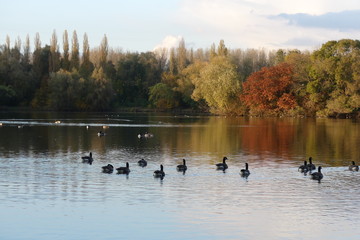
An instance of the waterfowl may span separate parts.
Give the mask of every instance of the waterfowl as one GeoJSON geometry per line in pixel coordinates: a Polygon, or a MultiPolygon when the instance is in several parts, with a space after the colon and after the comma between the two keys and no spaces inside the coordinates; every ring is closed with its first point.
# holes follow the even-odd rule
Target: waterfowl
{"type": "Polygon", "coordinates": [[[304,161],[304,165],[299,166],[298,171],[304,173],[305,173],[309,170],[308,167],[307,161],[304,161]]]}
{"type": "Polygon", "coordinates": [[[323,178],[323,174],[321,172],[322,167],[320,165],[318,168],[318,172],[315,172],[311,174],[311,178],[315,180],[321,180],[323,178]]]}
{"type": "Polygon", "coordinates": [[[245,163],[245,169],[241,169],[240,172],[241,176],[244,177],[248,177],[250,175],[250,171],[248,169],[248,163],[245,163]]]}
{"type": "Polygon", "coordinates": [[[99,137],[104,136],[105,136],[105,133],[101,131],[100,130],[97,134],[99,137]]]}
{"type": "Polygon", "coordinates": [[[93,161],[92,155],[92,151],[91,153],[90,151],[89,156],[83,156],[81,157],[84,163],[89,163],[91,165],[93,161]]]}
{"type": "Polygon", "coordinates": [[[152,138],[154,135],[151,133],[147,133],[147,131],[144,135],[145,138],[152,138]]]}
{"type": "Polygon", "coordinates": [[[143,159],[142,159],[138,161],[138,165],[142,167],[148,166],[147,165],[147,161],[143,159]]]}
{"type": "Polygon", "coordinates": [[[177,165],[177,171],[183,171],[183,172],[187,170],[186,161],[187,160],[183,159],[183,164],[181,165],[177,165]]]}
{"type": "Polygon", "coordinates": [[[130,173],[129,164],[130,163],[126,162],[126,167],[120,167],[115,169],[118,171],[118,174],[128,174],[130,173]]]}
{"type": "Polygon", "coordinates": [[[158,170],[154,171],[154,177],[159,178],[163,178],[165,176],[165,172],[163,170],[163,165],[160,165],[160,170],[158,170]]]}
{"type": "Polygon", "coordinates": [[[356,162],[352,161],[352,165],[349,166],[349,170],[352,171],[359,171],[359,166],[354,163],[356,162]]]}
{"type": "Polygon", "coordinates": [[[309,164],[307,166],[308,170],[311,171],[316,169],[315,165],[312,163],[312,157],[309,157],[309,164]]]}
{"type": "Polygon", "coordinates": [[[107,165],[102,167],[104,173],[112,173],[114,168],[113,165],[109,164],[107,165]]]}
{"type": "Polygon", "coordinates": [[[223,157],[223,162],[221,163],[216,164],[217,169],[220,170],[224,170],[228,168],[228,165],[226,163],[227,157],[223,157]]]}

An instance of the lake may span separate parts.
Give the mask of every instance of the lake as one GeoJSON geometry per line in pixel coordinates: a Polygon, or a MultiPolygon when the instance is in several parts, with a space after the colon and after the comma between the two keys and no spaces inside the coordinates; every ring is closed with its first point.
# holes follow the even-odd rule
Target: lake
{"type": "Polygon", "coordinates": [[[251,118],[233,118],[227,117],[132,113],[92,113],[0,112],[0,219],[0,239],[12,240],[19,239],[174,239],[360,239],[360,205],[360,172],[350,172],[348,166],[352,160],[360,164],[360,121],[348,119],[251,118]],[[316,166],[321,165],[324,178],[319,182],[299,172],[298,167],[311,156],[316,166]],[[129,161],[131,173],[126,175],[103,173],[101,167],[110,163],[116,167],[124,166],[129,161]],[[227,163],[229,167],[225,172],[216,170],[215,164],[221,162],[224,155],[228,158],[227,163]],[[153,172],[159,168],[160,164],[164,164],[165,178],[153,178],[153,172]],[[250,177],[244,178],[239,174],[245,163],[249,163],[250,177]],[[186,172],[177,172],[176,166],[182,163],[182,159],[186,159],[188,168],[186,172]],[[91,151],[94,160],[92,164],[83,163],[81,157],[89,154],[91,151]],[[142,168],[136,162],[143,157],[149,164],[142,168]],[[152,138],[138,138],[138,134],[152,133],[152,138]],[[98,131],[104,132],[106,136],[98,137],[98,131]]]}

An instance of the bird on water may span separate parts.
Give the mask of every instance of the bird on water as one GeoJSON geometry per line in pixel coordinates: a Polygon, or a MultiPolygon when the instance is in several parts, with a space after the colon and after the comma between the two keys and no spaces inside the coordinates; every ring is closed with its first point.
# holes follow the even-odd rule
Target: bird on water
{"type": "Polygon", "coordinates": [[[228,168],[228,165],[226,163],[227,157],[223,157],[223,162],[221,163],[216,164],[217,170],[224,170],[228,168]]]}

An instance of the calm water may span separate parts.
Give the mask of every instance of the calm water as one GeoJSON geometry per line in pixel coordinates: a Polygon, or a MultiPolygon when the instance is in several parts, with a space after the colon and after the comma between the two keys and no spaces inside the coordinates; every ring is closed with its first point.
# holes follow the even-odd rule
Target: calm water
{"type": "Polygon", "coordinates": [[[100,114],[0,113],[0,170],[0,239],[195,239],[360,239],[360,205],[360,172],[349,172],[347,167],[352,160],[360,163],[360,123],[353,120],[307,119],[274,119],[174,116],[163,114],[100,114]],[[323,166],[324,179],[319,183],[300,173],[296,170],[309,156],[313,157],[314,164],[323,166]],[[131,172],[128,176],[102,173],[100,167],[110,163],[117,167],[124,166],[127,160],[130,164],[131,172]],[[227,156],[229,168],[226,172],[216,171],[214,164],[221,162],[223,156],[227,156]],[[162,180],[153,178],[152,173],[162,164],[167,176],[162,180]],[[251,175],[246,179],[240,177],[239,172],[245,162],[249,163],[251,175]],[[181,164],[183,158],[187,159],[188,171],[184,174],[176,171],[176,165],[181,164]],[[92,165],[82,163],[81,156],[87,155],[92,150],[94,161],[92,165]],[[137,134],[146,132],[154,133],[154,137],[149,139],[138,139],[137,134]],[[135,163],[142,158],[148,160],[148,167],[142,168],[135,163]],[[96,136],[99,130],[106,132],[104,137],[96,136]],[[110,128],[102,129],[103,124],[110,128]],[[55,124],[58,119],[61,123],[55,124]]]}

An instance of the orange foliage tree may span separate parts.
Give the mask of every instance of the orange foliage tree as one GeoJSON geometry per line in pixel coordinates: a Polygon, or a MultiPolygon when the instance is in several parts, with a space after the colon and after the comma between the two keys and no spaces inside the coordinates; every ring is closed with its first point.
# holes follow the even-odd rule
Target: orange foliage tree
{"type": "Polygon", "coordinates": [[[296,107],[297,105],[295,97],[291,92],[291,88],[293,83],[293,71],[291,65],[286,63],[282,63],[273,67],[264,67],[259,71],[252,74],[248,77],[247,81],[243,83],[243,91],[240,98],[250,110],[256,112],[279,111],[289,110],[296,107]]]}

